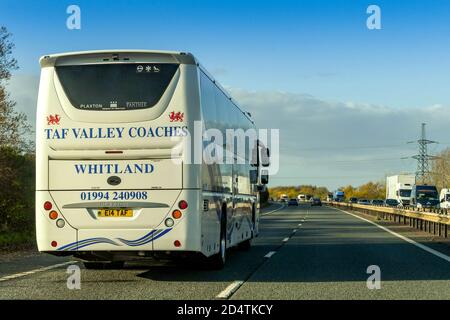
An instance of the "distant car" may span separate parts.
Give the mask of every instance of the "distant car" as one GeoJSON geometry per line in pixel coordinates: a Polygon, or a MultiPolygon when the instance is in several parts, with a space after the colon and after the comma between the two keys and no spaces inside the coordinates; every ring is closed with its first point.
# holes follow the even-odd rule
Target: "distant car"
{"type": "Polygon", "coordinates": [[[350,203],[357,203],[358,201],[359,200],[355,197],[351,197],[349,200],[350,203]]]}
{"type": "Polygon", "coordinates": [[[400,204],[398,200],[394,199],[387,199],[384,201],[386,206],[392,207],[396,207],[400,204]]]}
{"type": "Polygon", "coordinates": [[[380,199],[375,199],[371,201],[371,204],[377,206],[382,206],[384,205],[384,201],[380,199]]]}
{"type": "Polygon", "coordinates": [[[320,199],[318,198],[313,198],[311,202],[311,206],[322,206],[322,203],[320,199]]]}
{"type": "Polygon", "coordinates": [[[357,203],[363,205],[368,205],[370,204],[369,200],[365,199],[359,199],[357,203]]]}
{"type": "Polygon", "coordinates": [[[297,206],[299,205],[297,199],[290,199],[288,202],[288,206],[297,206]]]}

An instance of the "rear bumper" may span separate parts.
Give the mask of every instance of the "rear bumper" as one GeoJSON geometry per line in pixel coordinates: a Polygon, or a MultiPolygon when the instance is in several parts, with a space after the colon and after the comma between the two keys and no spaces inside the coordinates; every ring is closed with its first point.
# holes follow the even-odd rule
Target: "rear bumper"
{"type": "MultiPolygon", "coordinates": [[[[96,228],[88,229],[78,229],[71,226],[67,220],[64,227],[60,228],[56,225],[56,221],[49,218],[48,211],[44,210],[42,204],[46,201],[54,202],[49,192],[41,191],[36,192],[36,233],[38,250],[42,252],[51,252],[60,255],[68,255],[81,252],[102,252],[127,251],[131,252],[166,251],[184,251],[201,252],[201,232],[199,232],[199,207],[196,194],[192,191],[181,190],[181,195],[190,203],[189,207],[183,214],[182,218],[176,221],[173,227],[166,227],[163,220],[159,225],[153,228],[138,228],[132,229],[118,228],[114,229],[110,228],[100,229],[96,228]],[[181,246],[173,244],[177,239],[181,246]]],[[[59,218],[64,219],[64,211],[59,208],[55,208],[59,213],[59,218]]]]}
{"type": "Polygon", "coordinates": [[[179,259],[186,259],[198,257],[204,257],[204,255],[198,252],[184,251],[66,251],[62,252],[56,251],[46,251],[42,252],[55,256],[71,256],[86,261],[110,262],[113,261],[168,261],[179,259]]]}

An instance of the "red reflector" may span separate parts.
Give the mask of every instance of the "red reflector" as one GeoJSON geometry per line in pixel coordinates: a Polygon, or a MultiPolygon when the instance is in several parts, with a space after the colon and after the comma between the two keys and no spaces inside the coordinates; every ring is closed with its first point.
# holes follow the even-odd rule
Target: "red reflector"
{"type": "Polygon", "coordinates": [[[181,242],[179,240],[175,240],[174,242],[174,246],[176,247],[180,247],[181,246],[181,242]]]}
{"type": "Polygon", "coordinates": [[[188,207],[188,203],[184,200],[181,200],[179,203],[179,208],[183,210],[187,208],[188,207]]]}
{"type": "Polygon", "coordinates": [[[44,209],[47,210],[47,211],[52,209],[52,203],[48,201],[47,200],[44,204],[44,209]]]}
{"type": "Polygon", "coordinates": [[[51,244],[52,247],[56,247],[58,245],[56,241],[52,241],[51,244]]]}

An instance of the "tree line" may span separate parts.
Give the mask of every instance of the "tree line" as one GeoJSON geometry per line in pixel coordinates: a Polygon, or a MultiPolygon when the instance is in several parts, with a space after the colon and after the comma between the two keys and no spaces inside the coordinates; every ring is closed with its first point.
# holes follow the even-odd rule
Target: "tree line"
{"type": "MultiPolygon", "coordinates": [[[[310,185],[301,185],[297,186],[280,186],[269,188],[270,199],[277,200],[284,194],[291,198],[296,198],[300,194],[308,195],[325,200],[331,192],[327,187],[310,185]]],[[[344,191],[347,200],[352,197],[370,199],[385,199],[385,184],[381,182],[373,182],[371,181],[356,187],[349,185],[338,188],[340,190],[344,191]]]]}
{"type": "Polygon", "coordinates": [[[5,27],[0,27],[0,249],[29,242],[33,244],[34,234],[34,194],[35,160],[33,143],[26,138],[31,130],[25,114],[15,110],[16,104],[7,92],[6,87],[13,71],[18,69],[18,64],[12,53],[15,46],[11,40],[11,35],[5,27]]]}
{"type": "MultiPolygon", "coordinates": [[[[427,184],[435,185],[439,191],[443,188],[450,188],[450,148],[447,148],[436,155],[436,159],[432,162],[431,171],[427,180],[427,184]]],[[[346,185],[337,189],[344,191],[346,200],[347,200],[353,197],[360,199],[385,199],[386,193],[386,188],[385,181],[371,181],[359,186],[346,185]]],[[[325,199],[330,192],[326,187],[319,187],[311,185],[299,185],[297,186],[283,186],[271,187],[269,190],[269,197],[275,200],[279,199],[282,195],[286,195],[290,198],[295,198],[300,194],[310,195],[318,198],[325,199]]]]}
{"type": "Polygon", "coordinates": [[[323,199],[327,197],[329,190],[325,187],[319,187],[311,185],[301,185],[297,186],[281,186],[273,187],[269,188],[269,197],[275,200],[279,199],[282,195],[286,194],[290,198],[297,198],[298,195],[301,194],[309,195],[323,199]]]}
{"type": "Polygon", "coordinates": [[[431,169],[430,178],[431,183],[436,186],[438,190],[445,188],[450,188],[450,148],[446,148],[446,149],[442,151],[436,155],[436,159],[432,162],[431,169]]]}

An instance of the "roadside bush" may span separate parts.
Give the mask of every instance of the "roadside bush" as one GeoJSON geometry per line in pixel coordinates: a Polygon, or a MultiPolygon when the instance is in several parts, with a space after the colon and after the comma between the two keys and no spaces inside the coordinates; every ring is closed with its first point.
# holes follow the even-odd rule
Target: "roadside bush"
{"type": "Polygon", "coordinates": [[[12,242],[22,241],[28,233],[31,239],[34,235],[34,217],[35,161],[34,155],[21,153],[10,147],[0,147],[0,247],[8,246],[12,242]]]}

